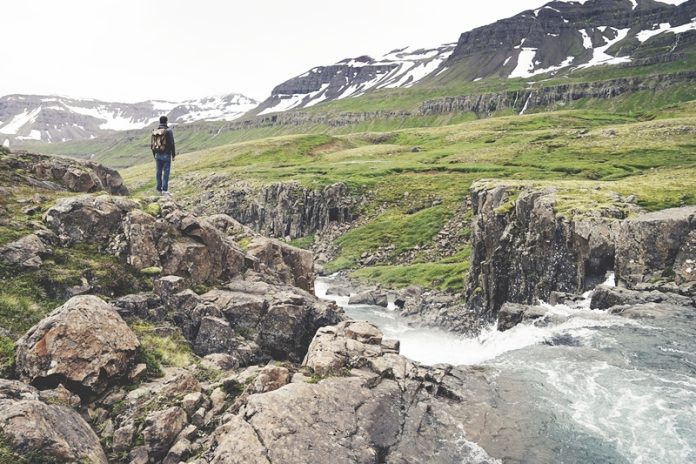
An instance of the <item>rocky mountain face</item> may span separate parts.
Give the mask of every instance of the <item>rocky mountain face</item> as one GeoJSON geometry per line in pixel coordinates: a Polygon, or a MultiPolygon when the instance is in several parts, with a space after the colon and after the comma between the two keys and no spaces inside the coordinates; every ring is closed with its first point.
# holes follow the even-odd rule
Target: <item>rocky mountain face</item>
{"type": "Polygon", "coordinates": [[[53,143],[66,141],[91,139],[111,132],[132,129],[141,129],[156,123],[161,115],[167,115],[171,123],[186,123],[198,121],[234,120],[256,106],[258,102],[239,94],[225,95],[181,102],[151,101],[136,103],[117,103],[55,96],[9,95],[0,98],[0,141],[13,146],[18,146],[27,141],[39,141],[53,143]]]}
{"type": "Polygon", "coordinates": [[[313,106],[321,102],[359,96],[370,90],[411,87],[422,79],[431,74],[449,57],[454,48],[454,44],[446,44],[440,47],[431,49],[415,49],[410,47],[394,50],[378,59],[365,56],[343,60],[333,65],[316,67],[275,87],[270,97],[260,105],[254,113],[260,115],[313,106]]]}
{"type": "MultiPolygon", "coordinates": [[[[553,1],[536,10],[530,10],[462,34],[455,45],[447,44],[435,49],[414,50],[409,48],[393,51],[378,60],[365,56],[344,60],[333,65],[316,67],[277,86],[269,97],[252,113],[260,115],[310,107],[321,102],[359,96],[373,90],[411,87],[421,82],[430,86],[481,80],[492,77],[517,78],[558,75],[601,65],[639,66],[684,59],[682,52],[696,43],[696,4],[694,0],[667,3],[653,0],[589,0],[584,2],[553,1]]],[[[527,99],[522,99],[521,109],[527,99]]]]}
{"type": "MultiPolygon", "coordinates": [[[[501,184],[495,185],[476,184],[471,190],[471,199],[475,214],[473,241],[472,264],[466,292],[469,305],[486,319],[495,319],[504,306],[513,303],[528,305],[543,301],[559,302],[590,289],[603,282],[608,271],[614,271],[618,289],[600,287],[592,306],[604,309],[612,306],[634,302],[675,302],[688,306],[696,305],[696,273],[694,265],[694,238],[696,234],[696,207],[685,207],[644,214],[627,198],[611,195],[612,205],[568,218],[556,213],[557,191],[553,188],[542,189],[501,184]]],[[[512,310],[508,307],[505,312],[509,315],[512,310]]]]}
{"type": "Polygon", "coordinates": [[[607,64],[642,65],[645,58],[678,59],[677,54],[696,40],[696,4],[693,0],[667,3],[653,0],[589,0],[584,2],[564,1],[553,1],[538,9],[525,11],[512,17],[461,34],[455,49],[438,73],[437,80],[443,82],[454,79],[463,80],[475,80],[493,76],[529,78],[540,75],[552,75],[607,64]]]}

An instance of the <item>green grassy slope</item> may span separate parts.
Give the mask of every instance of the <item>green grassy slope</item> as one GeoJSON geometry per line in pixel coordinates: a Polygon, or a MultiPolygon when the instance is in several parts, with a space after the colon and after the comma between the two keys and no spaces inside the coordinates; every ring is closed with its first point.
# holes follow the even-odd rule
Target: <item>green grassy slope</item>
{"type": "MultiPolygon", "coordinates": [[[[312,134],[275,137],[226,145],[181,156],[175,163],[171,186],[178,195],[187,196],[201,194],[202,179],[214,173],[260,185],[293,179],[313,188],[342,181],[354,192],[368,195],[369,201],[360,212],[364,222],[338,240],[339,257],[328,265],[330,270],[356,268],[362,253],[385,249],[388,257],[386,265],[361,270],[358,275],[400,285],[418,283],[456,290],[462,288],[468,253],[467,246],[462,246],[453,257],[438,257],[436,261],[427,251],[441,227],[455,214],[473,182],[486,178],[502,179],[508,182],[534,182],[559,186],[560,212],[572,214],[609,200],[610,190],[623,195],[636,194],[638,204],[650,210],[696,203],[696,101],[671,106],[652,114],[611,112],[589,109],[483,119],[443,126],[338,135],[312,134]],[[403,263],[404,253],[416,254],[403,263]]],[[[127,184],[138,194],[148,192],[153,188],[152,165],[145,164],[122,171],[127,184]]]]}

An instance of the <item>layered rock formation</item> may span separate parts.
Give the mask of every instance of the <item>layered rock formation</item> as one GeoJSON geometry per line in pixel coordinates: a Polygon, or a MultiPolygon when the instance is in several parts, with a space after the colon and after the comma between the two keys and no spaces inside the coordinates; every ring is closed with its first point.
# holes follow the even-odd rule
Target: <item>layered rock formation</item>
{"type": "Polygon", "coordinates": [[[606,272],[614,267],[615,238],[619,219],[625,214],[624,209],[617,207],[598,212],[593,217],[568,219],[557,215],[554,210],[556,202],[554,189],[528,189],[502,185],[489,188],[475,185],[471,191],[471,200],[475,216],[473,236],[472,265],[467,286],[467,300],[484,318],[493,318],[504,302],[531,304],[539,299],[548,300],[552,291],[580,293],[602,281],[606,272]]]}
{"type": "Polygon", "coordinates": [[[287,237],[294,238],[306,236],[321,230],[331,223],[342,223],[351,221],[354,215],[353,208],[357,200],[350,195],[345,184],[340,183],[314,190],[304,187],[297,183],[279,183],[267,186],[258,191],[244,186],[228,191],[229,201],[225,212],[243,224],[266,236],[283,238],[287,237]]]}
{"type": "Polygon", "coordinates": [[[418,114],[425,115],[432,115],[459,112],[470,112],[483,116],[489,115],[497,111],[508,110],[513,110],[517,113],[543,108],[553,110],[582,99],[608,99],[636,92],[656,92],[676,85],[693,82],[696,77],[696,72],[684,72],[667,75],[660,75],[644,77],[636,77],[542,87],[529,87],[525,89],[505,92],[447,97],[423,102],[418,109],[418,114]]]}
{"type": "MultiPolygon", "coordinates": [[[[505,303],[532,304],[540,300],[551,301],[567,294],[580,294],[602,282],[608,270],[615,271],[617,285],[634,291],[611,290],[598,292],[593,299],[593,307],[604,309],[614,305],[643,302],[666,302],[689,305],[696,291],[693,274],[693,246],[695,207],[674,208],[640,215],[635,206],[622,200],[618,195],[607,194],[613,199],[613,205],[586,212],[574,211],[565,216],[556,213],[556,189],[508,185],[493,185],[477,184],[471,189],[471,200],[475,212],[472,263],[466,292],[470,307],[487,319],[494,319],[505,303]],[[662,292],[679,294],[660,296],[662,292]]],[[[507,307],[498,322],[509,328],[523,318],[522,309],[513,305],[507,307]]]]}

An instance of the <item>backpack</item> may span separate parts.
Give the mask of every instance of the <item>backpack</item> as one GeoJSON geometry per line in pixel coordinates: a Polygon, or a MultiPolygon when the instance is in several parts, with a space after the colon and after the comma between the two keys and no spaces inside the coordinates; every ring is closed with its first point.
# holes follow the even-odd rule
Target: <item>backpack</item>
{"type": "Polygon", "coordinates": [[[150,146],[152,151],[159,153],[165,153],[167,150],[167,144],[166,129],[164,128],[153,129],[151,137],[151,142],[150,146]]]}

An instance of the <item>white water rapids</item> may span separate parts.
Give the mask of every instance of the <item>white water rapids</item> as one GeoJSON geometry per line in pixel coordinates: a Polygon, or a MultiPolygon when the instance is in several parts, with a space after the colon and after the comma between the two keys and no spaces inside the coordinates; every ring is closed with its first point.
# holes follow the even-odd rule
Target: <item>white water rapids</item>
{"type": "MultiPolygon", "coordinates": [[[[628,317],[589,308],[592,291],[586,293],[582,300],[572,305],[544,305],[549,312],[541,320],[521,324],[505,332],[498,332],[494,326],[486,328],[478,337],[468,338],[437,329],[412,327],[391,308],[347,304],[348,297],[326,296],[326,290],[333,280],[329,277],[317,279],[315,286],[317,296],[335,301],[344,308],[348,317],[368,321],[378,326],[387,338],[400,339],[402,355],[424,364],[483,365],[499,373],[501,386],[506,379],[522,383],[523,393],[511,403],[499,407],[536,412],[524,420],[552,421],[544,426],[549,437],[559,444],[553,462],[651,463],[676,464],[696,462],[696,309],[663,305],[647,309],[636,307],[635,315],[628,317]]],[[[614,285],[612,275],[605,284],[614,285]]]]}
{"type": "MultiPolygon", "coordinates": [[[[468,338],[442,330],[410,326],[407,320],[401,318],[391,303],[387,309],[375,306],[348,304],[349,297],[332,295],[327,297],[326,293],[332,281],[332,277],[320,277],[315,282],[315,293],[319,298],[334,301],[343,308],[350,318],[367,321],[379,327],[386,338],[397,339],[401,341],[401,354],[411,359],[427,365],[442,363],[457,365],[468,365],[479,364],[493,359],[504,353],[540,343],[561,335],[580,336],[589,334],[586,329],[602,326],[627,323],[626,319],[616,316],[610,316],[605,311],[589,310],[592,291],[585,292],[583,300],[572,306],[561,305],[553,306],[542,303],[549,311],[546,318],[566,321],[557,325],[553,324],[542,326],[520,324],[509,331],[501,332],[494,325],[484,329],[480,335],[474,338],[468,338]]],[[[604,285],[614,285],[614,277],[612,273],[608,278],[604,285]]]]}

